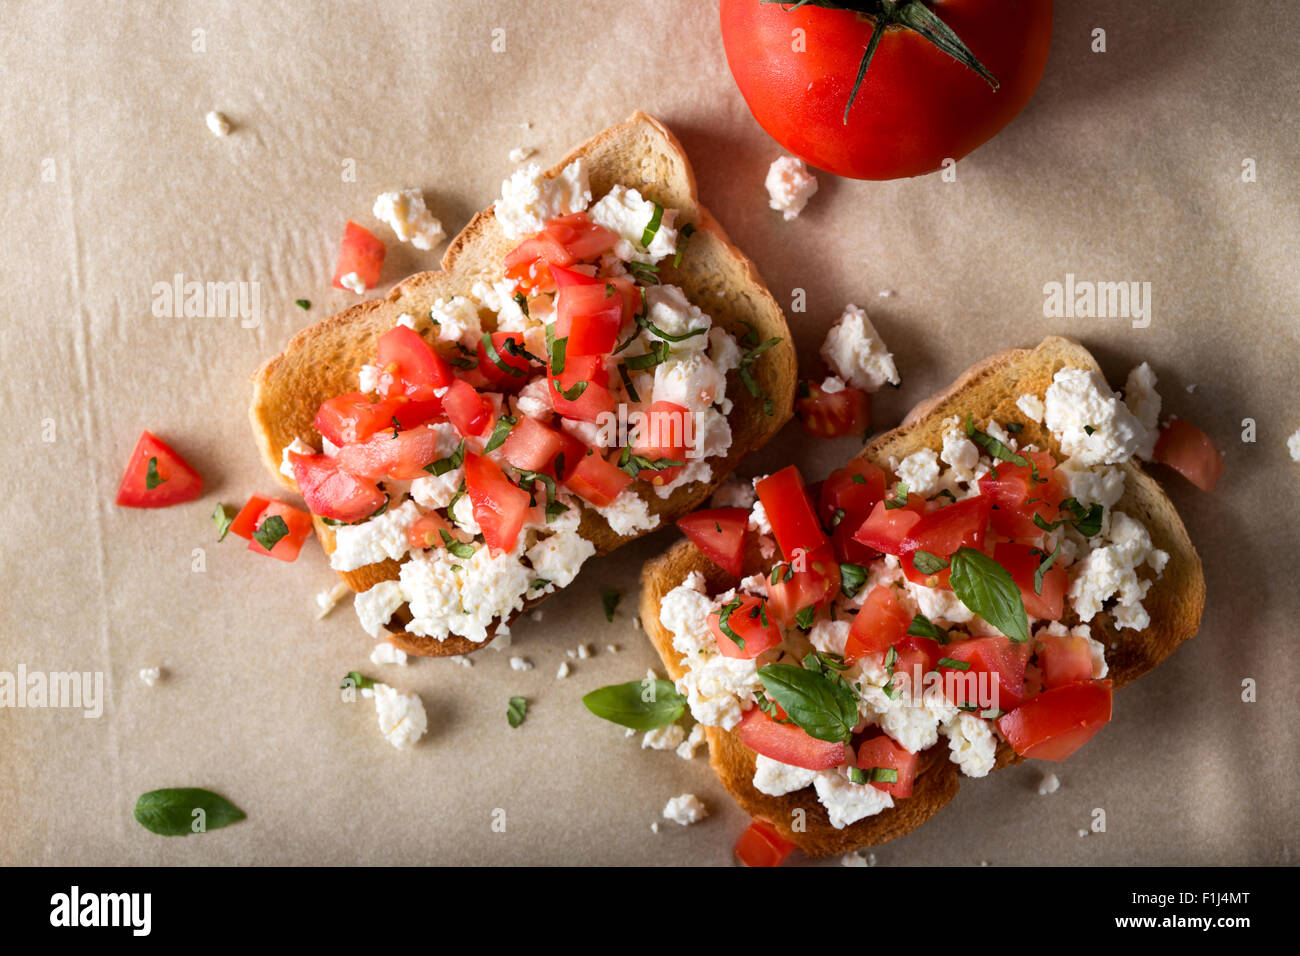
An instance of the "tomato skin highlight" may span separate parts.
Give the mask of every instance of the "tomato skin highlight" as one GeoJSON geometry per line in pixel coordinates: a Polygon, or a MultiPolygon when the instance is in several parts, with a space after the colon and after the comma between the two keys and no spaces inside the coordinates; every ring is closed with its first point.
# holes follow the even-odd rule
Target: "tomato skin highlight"
{"type": "Polygon", "coordinates": [[[978,680],[966,680],[985,673],[988,681],[996,681],[997,700],[996,705],[1001,710],[1010,711],[1021,705],[1025,697],[1025,669],[1029,654],[1029,642],[1014,642],[1005,637],[983,637],[964,640],[944,646],[942,656],[952,660],[969,663],[965,670],[944,666],[936,668],[953,703],[958,705],[969,704],[983,706],[985,702],[968,699],[966,691],[972,687],[978,690],[978,680]],[[954,675],[951,681],[948,674],[954,675]]]}
{"type": "Polygon", "coordinates": [[[1016,752],[1023,757],[1056,761],[1064,760],[1090,739],[1111,719],[1112,683],[1108,680],[1089,680],[1047,690],[998,719],[999,729],[1016,752]]]}
{"type": "Polygon", "coordinates": [[[1046,65],[1052,26],[1052,0],[945,0],[930,6],[1001,85],[995,92],[983,78],[914,32],[890,27],[882,37],[846,121],[844,112],[874,24],[851,11],[757,3],[752,0],[721,0],[721,31],[728,64],[744,99],[758,123],[787,150],[819,168],[849,178],[880,180],[915,176],[938,170],[945,159],[959,160],[1011,123],[1032,97],[1046,65]],[[791,37],[797,29],[804,42],[795,50],[791,37]]]}
{"type": "Polygon", "coordinates": [[[842,765],[846,758],[845,743],[824,741],[814,738],[795,725],[779,723],[755,706],[747,710],[735,730],[743,744],[756,752],[780,762],[812,770],[826,770],[842,765]]]}
{"type": "Polygon", "coordinates": [[[1194,425],[1182,419],[1172,419],[1162,429],[1154,448],[1153,460],[1165,464],[1174,469],[1203,491],[1212,492],[1224,470],[1223,460],[1206,433],[1194,425]]]}
{"type": "Polygon", "coordinates": [[[781,865],[796,845],[783,838],[773,826],[756,818],[737,840],[734,849],[734,854],[746,867],[775,867],[781,865]]]}
{"type": "Polygon", "coordinates": [[[708,509],[695,512],[678,519],[677,526],[707,557],[733,577],[738,578],[743,577],[744,549],[748,518],[748,510],[742,507],[708,509]]]}
{"type": "Polygon", "coordinates": [[[201,496],[203,488],[202,478],[185,460],[163,441],[147,430],[139,437],[126,466],[115,499],[115,504],[125,507],[140,508],[159,508],[192,501],[201,496]],[[160,483],[151,489],[146,486],[150,459],[155,459],[155,466],[160,483]]]}
{"type": "Polygon", "coordinates": [[[447,362],[433,350],[418,333],[404,325],[397,325],[379,337],[377,344],[377,365],[383,369],[392,369],[395,377],[404,387],[404,392],[414,398],[431,399],[433,390],[450,386],[453,381],[453,374],[447,362]]]}

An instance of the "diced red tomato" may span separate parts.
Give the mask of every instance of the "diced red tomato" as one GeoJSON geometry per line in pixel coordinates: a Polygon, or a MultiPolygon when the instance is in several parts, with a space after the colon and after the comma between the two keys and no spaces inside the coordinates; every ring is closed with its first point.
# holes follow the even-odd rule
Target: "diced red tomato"
{"type": "Polygon", "coordinates": [[[797,624],[797,614],[808,607],[819,608],[832,601],[840,587],[840,571],[829,543],[813,552],[800,554],[788,567],[782,566],[775,584],[768,576],[765,584],[769,603],[769,613],[778,624],[787,627],[797,624]]]}
{"type": "Polygon", "coordinates": [[[853,534],[854,541],[876,551],[897,556],[901,554],[904,541],[912,529],[921,519],[925,510],[925,501],[919,496],[909,494],[907,506],[889,509],[883,499],[876,504],[867,518],[853,534]]]}
{"type": "Polygon", "coordinates": [[[854,534],[885,495],[886,476],[881,469],[856,457],[844,467],[836,470],[822,483],[818,496],[818,511],[823,527],[830,531],[836,557],[839,561],[866,565],[878,557],[880,552],[854,540],[854,534]]]}
{"type": "Polygon", "coordinates": [[[805,431],[816,437],[828,439],[851,435],[862,436],[869,430],[871,417],[870,397],[867,393],[855,387],[847,386],[837,392],[826,392],[821,385],[811,381],[799,382],[799,395],[794,404],[795,413],[805,431]]]}
{"type": "Polygon", "coordinates": [[[253,532],[249,537],[248,550],[286,562],[293,562],[299,555],[302,545],[312,533],[311,516],[305,511],[276,500],[271,500],[257,519],[253,532]],[[285,523],[288,532],[275,542],[269,551],[257,540],[256,533],[272,516],[279,516],[285,523]]]}
{"type": "Polygon", "coordinates": [[[501,447],[502,455],[508,463],[517,468],[535,472],[548,471],[556,456],[569,447],[563,434],[532,418],[524,416],[514,425],[501,447]]]}
{"type": "Polygon", "coordinates": [[[906,675],[908,689],[912,696],[920,697],[924,690],[924,676],[934,670],[937,662],[943,655],[941,646],[933,639],[909,635],[899,640],[895,646],[896,659],[892,671],[897,675],[906,675]]]}
{"type": "Polygon", "coordinates": [[[1048,689],[1091,679],[1093,675],[1092,666],[1092,657],[1088,640],[1080,636],[1044,634],[1038,639],[1037,662],[1042,674],[1043,686],[1048,689]]]}
{"type": "Polygon", "coordinates": [[[811,553],[825,546],[828,540],[820,525],[797,468],[793,464],[757,482],[755,487],[781,551],[788,561],[800,551],[811,553]]]}
{"type": "Polygon", "coordinates": [[[925,515],[911,527],[901,545],[900,558],[903,569],[909,580],[930,587],[949,588],[949,568],[933,574],[925,574],[914,566],[915,555],[918,550],[923,550],[945,561],[963,546],[981,550],[989,522],[991,503],[983,494],[973,497],[941,507],[925,515]]]}
{"type": "Polygon", "coordinates": [[[528,359],[520,355],[512,353],[507,346],[507,342],[512,342],[515,348],[524,349],[523,334],[518,332],[495,332],[490,335],[497,361],[488,355],[484,342],[481,339],[477,347],[478,369],[487,381],[497,390],[513,391],[523,387],[529,380],[532,367],[528,359]],[[498,364],[498,359],[504,366],[513,371],[507,371],[498,364]]]}
{"type": "Polygon", "coordinates": [[[577,212],[552,219],[548,225],[546,231],[562,242],[574,259],[580,261],[593,261],[614,248],[618,238],[611,230],[592,221],[586,212],[577,212]]]}
{"type": "Polygon", "coordinates": [[[1173,468],[1203,491],[1212,492],[1225,467],[1221,456],[1206,433],[1191,423],[1181,419],[1172,419],[1164,426],[1155,445],[1153,459],[1173,468]]]}
{"type": "Polygon", "coordinates": [[[438,434],[431,428],[423,426],[405,431],[379,431],[364,441],[343,445],[333,459],[341,470],[350,474],[376,481],[383,479],[410,480],[426,476],[425,467],[438,458],[438,434]]]}
{"type": "Polygon", "coordinates": [[[385,503],[385,495],[374,482],[342,470],[337,459],[322,454],[306,455],[290,453],[288,457],[299,491],[312,513],[329,519],[351,523],[362,520],[372,514],[385,503]]]}
{"type": "Polygon", "coordinates": [[[597,422],[602,415],[613,413],[616,400],[607,387],[609,377],[604,358],[597,356],[566,356],[565,368],[559,376],[548,374],[553,409],[561,416],[581,421],[597,422]],[[571,393],[583,382],[581,393],[567,399],[563,393],[571,393]]]}
{"type": "MultiPolygon", "coordinates": [[[[652,461],[664,460],[685,462],[688,452],[688,442],[692,447],[694,443],[694,418],[688,409],[676,403],[665,401],[656,401],[646,410],[644,423],[638,430],[632,449],[633,453],[652,461]]],[[[640,471],[638,477],[657,486],[669,483],[683,471],[683,465],[667,467],[657,470],[647,468],[640,471]]]]}
{"type": "Polygon", "coordinates": [[[732,576],[738,578],[743,575],[744,549],[748,517],[748,509],[735,507],[702,510],[678,519],[677,525],[698,548],[712,561],[732,576]]]}
{"type": "Polygon", "coordinates": [[[354,273],[367,289],[372,289],[378,284],[386,251],[386,245],[367,230],[351,221],[347,221],[340,252],[332,283],[335,288],[346,289],[341,280],[348,275],[354,273]]]}
{"type": "Polygon", "coordinates": [[[1009,572],[1020,590],[1028,616],[1050,620],[1059,620],[1064,613],[1064,597],[1069,585],[1068,571],[1055,563],[1043,574],[1041,593],[1035,593],[1034,580],[1038,567],[1047,558],[1041,551],[1028,545],[1011,542],[997,542],[994,551],[994,560],[1009,572]]]}
{"type": "Polygon", "coordinates": [[[735,843],[734,852],[737,858],[747,867],[778,867],[797,846],[781,836],[773,826],[761,820],[755,819],[735,843]]]}
{"type": "Polygon", "coordinates": [[[592,222],[583,211],[551,220],[541,232],[525,240],[508,254],[504,260],[506,276],[517,280],[524,291],[548,291],[555,285],[551,271],[552,266],[568,267],[577,261],[592,261],[613,248],[618,238],[611,231],[592,222]]]}
{"type": "Polygon", "coordinates": [[[464,463],[466,488],[472,504],[474,517],[493,553],[508,552],[513,549],[530,507],[530,494],[511,482],[496,464],[489,459],[472,453],[466,453],[464,463]]]}
{"type": "Polygon", "coordinates": [[[493,404],[464,380],[456,379],[442,397],[443,407],[448,419],[464,437],[476,437],[484,434],[492,420],[494,408],[493,404]]]}
{"type": "Polygon", "coordinates": [[[737,659],[754,659],[764,652],[779,645],[782,639],[776,624],[766,612],[766,603],[763,599],[749,595],[738,595],[736,599],[741,604],[728,614],[727,625],[744,643],[744,648],[721,630],[721,609],[712,611],[708,617],[709,627],[722,656],[737,659]]]}
{"type": "Polygon", "coordinates": [[[857,616],[853,619],[845,649],[845,660],[852,662],[867,654],[883,652],[903,638],[912,618],[901,608],[891,590],[878,584],[867,596],[857,616]]]}
{"type": "Polygon", "coordinates": [[[423,513],[408,529],[407,538],[412,548],[423,550],[444,547],[445,543],[442,538],[442,531],[451,534],[452,530],[447,521],[434,511],[423,513]]]}
{"type": "Polygon", "coordinates": [[[1057,761],[1064,760],[1093,736],[1111,719],[1112,687],[1110,680],[1089,680],[1047,690],[999,719],[998,725],[1003,735],[1018,754],[1025,757],[1057,761]]]}
{"type": "Polygon", "coordinates": [[[556,305],[556,336],[568,338],[567,354],[571,356],[604,355],[613,351],[624,316],[625,300],[610,282],[558,267],[551,268],[558,290],[556,305]]]}
{"type": "Polygon", "coordinates": [[[354,392],[327,399],[320,406],[313,423],[318,432],[336,446],[365,440],[382,428],[392,428],[392,407],[383,402],[372,402],[365,394],[354,392]]]}
{"type": "Polygon", "coordinates": [[[178,454],[168,445],[148,431],[144,431],[135,445],[120,483],[115,502],[118,506],[141,508],[164,507],[194,500],[202,494],[203,483],[200,475],[178,454]],[[150,480],[150,464],[152,460],[154,477],[150,480]],[[154,487],[148,487],[152,479],[154,487]]]}
{"type": "Polygon", "coordinates": [[[237,514],[230,525],[229,533],[245,539],[250,539],[260,517],[272,500],[262,496],[255,495],[250,497],[246,503],[237,514]]]}
{"type": "Polygon", "coordinates": [[[914,782],[920,759],[883,733],[864,740],[857,745],[857,768],[868,772],[876,768],[896,771],[896,782],[872,782],[871,785],[895,797],[904,798],[912,795],[914,782]]]}
{"type": "Polygon", "coordinates": [[[996,708],[1009,712],[1020,705],[1025,695],[1025,669],[1030,648],[1027,642],[1014,642],[1003,636],[965,639],[943,647],[943,657],[970,664],[966,669],[942,666],[936,668],[945,681],[945,687],[953,704],[962,705],[988,706],[987,702],[971,695],[979,688],[978,674],[988,674],[993,682],[986,690],[990,693],[996,688],[996,708]]]}
{"type": "Polygon", "coordinates": [[[994,507],[991,518],[994,530],[999,534],[1012,538],[1033,538],[1042,532],[1034,521],[1035,514],[1047,522],[1055,522],[1059,517],[1059,506],[1064,497],[1064,488],[1053,457],[1045,452],[1029,452],[1024,455],[1033,462],[1038,472],[1038,480],[1034,478],[1032,467],[1012,464],[1007,462],[995,462],[993,469],[979,480],[980,494],[977,498],[987,498],[994,507]]]}
{"type": "Polygon", "coordinates": [[[783,763],[812,770],[826,770],[842,765],[846,759],[845,745],[841,742],[829,742],[812,737],[796,725],[779,723],[755,706],[747,711],[735,729],[743,744],[758,753],[783,763]]]}
{"type": "Polygon", "coordinates": [[[404,325],[397,325],[379,337],[377,344],[377,365],[392,374],[402,386],[401,390],[413,398],[427,400],[433,397],[433,391],[451,385],[453,380],[451,368],[416,331],[404,325]]]}
{"type": "Polygon", "coordinates": [[[589,503],[599,507],[607,507],[631,483],[632,478],[614,464],[606,460],[597,451],[582,456],[564,482],[567,488],[589,503]]]}

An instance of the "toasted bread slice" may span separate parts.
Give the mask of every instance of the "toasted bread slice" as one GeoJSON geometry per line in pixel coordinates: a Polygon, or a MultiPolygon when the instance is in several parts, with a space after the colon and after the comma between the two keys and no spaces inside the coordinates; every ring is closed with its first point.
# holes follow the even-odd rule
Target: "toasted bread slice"
{"type": "MultiPolygon", "coordinates": [[[[767,820],[811,857],[822,857],[884,842],[909,832],[938,812],[957,792],[960,774],[943,741],[923,752],[912,797],[898,800],[893,808],[836,830],[810,788],[774,798],[753,787],[756,755],[734,733],[706,727],[711,765],[725,786],[750,815],[767,820]],[[806,812],[806,829],[798,833],[791,828],[792,812],[798,807],[806,812]]],[[[1027,419],[1016,406],[1017,397],[1028,392],[1043,394],[1059,369],[1070,366],[1100,371],[1092,355],[1078,342],[1053,336],[1035,348],[1001,351],[967,370],[949,389],[918,404],[898,427],[875,438],[860,456],[890,472],[890,458],[899,460],[923,448],[941,448],[946,419],[971,413],[980,424],[990,419],[1023,422],[1019,440],[1060,455],[1060,448],[1047,428],[1027,419]]],[[[1166,567],[1143,601],[1153,623],[1143,631],[1117,629],[1104,611],[1090,622],[1095,638],[1106,644],[1112,682],[1119,689],[1151,670],[1198,631],[1205,591],[1200,560],[1175,509],[1160,487],[1135,461],[1124,464],[1125,494],[1116,507],[1145,523],[1155,545],[1171,555],[1166,567]]],[[[658,610],[665,595],[694,571],[702,573],[712,594],[737,585],[688,541],[681,541],[644,567],[640,612],[647,632],[674,680],[685,673],[669,633],[659,621],[658,610]]],[[[998,769],[1021,760],[1003,740],[999,742],[996,765],[998,769]]],[[[746,575],[767,570],[756,549],[747,555],[746,575]]]]}
{"type": "MultiPolygon", "coordinates": [[[[741,337],[751,328],[761,341],[778,336],[782,341],[752,367],[753,375],[772,403],[770,415],[748,394],[733,371],[729,376],[728,393],[735,405],[728,418],[734,438],[726,458],[713,459],[713,481],[686,485],[665,499],[647,491],[643,495],[663,526],[704,501],[745,455],[767,442],[790,417],[797,373],[795,354],[783,314],[751,262],[731,243],[721,226],[698,201],[694,175],[683,149],[667,128],[651,116],[638,112],[575,149],[547,173],[552,177],[579,156],[585,161],[594,198],[620,183],[678,211],[677,223],[696,225],[679,265],[662,262],[662,281],[678,285],[719,326],[741,337]]],[[[358,369],[373,358],[379,336],[392,328],[401,314],[427,315],[436,298],[468,294],[474,280],[500,278],[502,258],[516,243],[505,236],[491,206],[476,215],[450,243],[438,272],[423,272],[405,279],[382,298],[360,303],[298,332],[279,355],[266,362],[253,376],[252,426],[265,466],[284,487],[296,491],[296,483],[279,472],[282,450],[297,437],[320,448],[313,420],[322,400],[356,389],[358,369]]],[[[452,636],[442,642],[401,631],[392,642],[409,653],[430,656],[462,654],[485,645],[452,636]]],[[[584,507],[579,531],[603,554],[637,536],[617,536],[597,512],[584,507]]],[[[389,560],[340,574],[357,593],[398,575],[399,562],[389,560]]],[[[316,531],[327,553],[334,552],[334,530],[316,518],[316,531]]]]}

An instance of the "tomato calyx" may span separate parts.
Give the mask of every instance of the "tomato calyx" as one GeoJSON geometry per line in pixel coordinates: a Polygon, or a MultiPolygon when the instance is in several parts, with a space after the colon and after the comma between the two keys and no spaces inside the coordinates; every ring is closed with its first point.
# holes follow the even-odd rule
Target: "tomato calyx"
{"type": "MultiPolygon", "coordinates": [[[[863,55],[843,116],[843,124],[847,125],[850,112],[882,36],[891,25],[914,31],[936,47],[976,73],[995,91],[999,88],[999,81],[974,55],[951,28],[930,9],[923,0],[869,0],[857,3],[840,3],[829,0],[800,0],[787,9],[791,11],[807,5],[853,12],[873,21],[874,28],[863,55]]],[[[785,0],[761,0],[765,3],[780,3],[784,4],[785,0]]]]}

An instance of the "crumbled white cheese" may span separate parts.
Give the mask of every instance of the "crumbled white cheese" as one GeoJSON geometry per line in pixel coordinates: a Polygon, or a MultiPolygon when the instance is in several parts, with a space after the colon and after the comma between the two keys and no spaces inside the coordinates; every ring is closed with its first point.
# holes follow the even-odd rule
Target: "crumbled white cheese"
{"type": "Polygon", "coordinates": [[[162,670],[160,666],[154,666],[147,668],[142,668],[139,672],[139,679],[149,687],[154,687],[161,678],[162,674],[162,670]]]}
{"type": "Polygon", "coordinates": [[[748,481],[739,479],[734,475],[730,475],[714,492],[710,500],[710,506],[714,508],[727,507],[737,507],[750,509],[756,501],[756,496],[752,484],[748,481]]]}
{"type": "Polygon", "coordinates": [[[984,777],[994,768],[996,761],[997,738],[992,729],[991,722],[969,713],[960,713],[944,723],[939,731],[949,740],[950,759],[959,766],[964,775],[974,777],[984,777]]]}
{"type": "Polygon", "coordinates": [[[410,242],[415,248],[426,251],[432,249],[444,239],[445,233],[441,222],[430,213],[421,192],[416,188],[382,193],[376,198],[373,208],[374,216],[391,227],[399,240],[403,242],[410,242]]]}
{"type": "Polygon", "coordinates": [[[316,449],[309,445],[300,438],[294,437],[292,443],[282,449],[282,462],[280,468],[281,474],[291,479],[295,476],[288,456],[292,453],[305,456],[317,455],[316,449]]]}
{"type": "Polygon", "coordinates": [[[587,209],[592,197],[586,166],[582,159],[576,159],[553,178],[546,177],[536,163],[516,171],[502,184],[502,198],[494,202],[495,215],[508,239],[518,239],[540,232],[550,219],[587,209]]]}
{"type": "Polygon", "coordinates": [[[339,280],[341,286],[346,289],[358,295],[363,294],[369,289],[366,284],[354,270],[342,276],[339,280]]]}
{"type": "Polygon", "coordinates": [[[528,147],[517,147],[510,150],[508,158],[511,163],[518,164],[522,163],[535,154],[535,150],[528,147]]]}
{"type": "Polygon", "coordinates": [[[773,531],[768,518],[765,507],[761,501],[755,500],[752,506],[748,520],[748,529],[764,535],[772,535],[773,531]]]}
{"type": "Polygon", "coordinates": [[[1153,582],[1138,577],[1137,571],[1144,563],[1159,574],[1169,557],[1167,553],[1153,547],[1149,533],[1143,525],[1122,512],[1112,512],[1107,543],[1091,551],[1082,560],[1068,592],[1073,606],[1081,621],[1090,621],[1113,596],[1117,601],[1111,615],[1119,628],[1145,629],[1151,620],[1141,603],[1153,582]]]}
{"type": "Polygon", "coordinates": [[[1156,390],[1157,378],[1146,361],[1131,370],[1127,378],[1124,392],[1126,405],[1142,425],[1152,433],[1157,433],[1162,399],[1156,390]]]}
{"type": "Polygon", "coordinates": [[[608,506],[594,508],[604,518],[614,533],[621,536],[632,535],[644,530],[650,530],[658,526],[660,521],[659,515],[649,513],[647,501],[633,491],[625,490],[608,506]]]}
{"type": "Polygon", "coordinates": [[[231,125],[227,117],[222,113],[213,109],[205,115],[205,122],[211,133],[219,138],[223,138],[230,134],[231,129],[231,125]]]}
{"type": "Polygon", "coordinates": [[[415,694],[403,694],[386,684],[376,682],[373,694],[380,730],[391,745],[400,750],[411,749],[427,729],[427,716],[422,701],[415,694]]]}
{"type": "Polygon", "coordinates": [[[900,380],[894,359],[863,309],[849,303],[840,319],[831,327],[821,348],[821,355],[835,374],[850,384],[869,392],[874,392],[887,383],[898,386],[900,380]]]}
{"type": "Polygon", "coordinates": [[[928,587],[907,579],[905,583],[906,592],[915,600],[918,612],[937,625],[946,627],[969,622],[974,618],[974,613],[964,605],[952,590],[928,587]]]}
{"type": "Polygon", "coordinates": [[[663,810],[663,817],[684,826],[696,823],[708,816],[708,809],[694,794],[684,793],[669,800],[663,810]]]}
{"type": "Polygon", "coordinates": [[[689,760],[695,758],[696,749],[706,741],[705,725],[697,723],[692,728],[688,736],[675,750],[678,757],[689,760]]]}
{"type": "Polygon", "coordinates": [[[642,197],[639,191],[617,184],[591,208],[590,215],[592,220],[612,231],[618,238],[614,252],[621,260],[653,263],[676,252],[677,231],[674,227],[677,210],[665,209],[661,212],[660,221],[648,247],[642,244],[642,240],[656,213],[656,202],[642,197]]]}
{"type": "Polygon", "coordinates": [[[813,783],[820,801],[826,809],[832,826],[841,829],[863,818],[877,814],[893,806],[893,799],[888,793],[869,784],[857,784],[852,782],[844,768],[817,772],[813,783]]]}
{"type": "MultiPolygon", "coordinates": [[[[669,284],[651,285],[646,291],[647,320],[661,331],[673,336],[691,336],[679,341],[671,341],[671,352],[673,356],[682,356],[690,353],[703,351],[711,345],[709,331],[712,327],[712,320],[690,301],[679,287],[669,284]]],[[[647,344],[652,346],[660,340],[647,330],[641,334],[647,344]]]]}
{"type": "Polygon", "coordinates": [[[454,468],[441,475],[430,475],[416,479],[410,484],[410,493],[415,501],[422,507],[428,510],[440,510],[447,507],[456,495],[463,480],[463,468],[454,468]]]}
{"type": "Polygon", "coordinates": [[[510,666],[513,671],[522,672],[532,670],[534,666],[531,661],[523,657],[515,656],[510,659],[510,666]]]}
{"type": "Polygon", "coordinates": [[[1107,466],[1087,466],[1076,458],[1070,458],[1058,464],[1058,472],[1066,479],[1071,496],[1084,505],[1099,503],[1109,512],[1122,498],[1125,486],[1125,476],[1119,468],[1107,466]]]}
{"type": "Polygon", "coordinates": [[[1017,399],[1016,406],[1028,418],[1037,423],[1042,423],[1045,415],[1045,406],[1042,398],[1033,394],[1023,394],[1017,399]]]}
{"type": "Polygon", "coordinates": [[[709,355],[715,365],[723,375],[739,367],[743,356],[734,336],[725,330],[714,326],[709,333],[709,355]]]}
{"type": "Polygon", "coordinates": [[[403,666],[407,664],[407,654],[402,650],[388,641],[381,641],[372,650],[370,657],[371,663],[377,665],[391,664],[403,666]]]}
{"type": "Polygon", "coordinates": [[[925,496],[929,495],[936,490],[940,472],[937,453],[933,450],[926,447],[905,457],[894,469],[899,480],[907,485],[908,492],[925,496]]]}
{"type": "Polygon", "coordinates": [[[1118,464],[1135,456],[1150,457],[1155,439],[1154,433],[1147,429],[1095,371],[1068,367],[1058,370],[1046,393],[1044,423],[1052,432],[1067,456],[1077,457],[1081,465],[1118,464]]]}
{"type": "Polygon", "coordinates": [[[449,299],[437,298],[430,309],[430,318],[436,327],[438,338],[442,341],[461,344],[467,348],[474,348],[483,335],[477,307],[474,301],[466,297],[457,295],[449,299]]]}
{"type": "Polygon", "coordinates": [[[759,753],[756,758],[755,772],[752,781],[755,788],[762,793],[773,796],[779,796],[793,792],[812,785],[818,772],[780,762],[759,753]]]}
{"type": "Polygon", "coordinates": [[[337,605],[343,598],[352,593],[350,588],[344,582],[339,582],[331,588],[319,592],[315,598],[318,610],[317,615],[317,620],[323,620],[337,605]]]}
{"type": "Polygon", "coordinates": [[[358,525],[343,525],[335,528],[335,549],[331,556],[330,565],[334,570],[349,571],[390,558],[398,561],[410,550],[407,534],[410,527],[421,515],[414,502],[408,501],[358,525]]]}
{"type": "Polygon", "coordinates": [[[676,723],[646,731],[641,742],[641,749],[668,750],[674,750],[685,741],[686,735],[684,728],[676,723]]]}
{"type": "Polygon", "coordinates": [[[1298,430],[1290,436],[1287,441],[1287,445],[1288,451],[1293,461],[1300,462],[1300,430],[1298,430]]]}
{"type": "Polygon", "coordinates": [[[515,398],[517,413],[545,422],[549,421],[553,414],[553,407],[549,384],[545,378],[539,377],[530,382],[522,388],[515,398]]]}
{"type": "Polygon", "coordinates": [[[809,198],[816,193],[819,185],[817,179],[810,173],[802,160],[791,156],[782,156],[772,162],[766,176],[765,184],[769,197],[769,204],[772,209],[783,213],[783,217],[787,222],[797,217],[805,207],[809,198]]]}
{"type": "Polygon", "coordinates": [[[846,621],[819,620],[814,625],[808,635],[810,642],[816,650],[824,654],[843,655],[850,629],[850,623],[846,621]]]}
{"type": "Polygon", "coordinates": [[[567,678],[570,674],[570,667],[567,661],[562,661],[560,664],[556,674],[557,679],[567,678]]]}
{"type": "Polygon", "coordinates": [[[551,534],[541,539],[526,551],[526,555],[537,577],[548,581],[553,588],[560,589],[566,587],[574,580],[584,562],[595,554],[595,546],[576,531],[567,530],[551,534]]]}
{"type": "Polygon", "coordinates": [[[412,633],[442,641],[454,633],[477,643],[489,639],[488,630],[498,619],[503,622],[523,608],[525,596],[536,574],[520,560],[523,535],[514,552],[493,553],[485,546],[478,547],[469,559],[459,558],[440,548],[415,555],[402,565],[399,573],[402,592],[413,617],[406,629],[412,633]]]}
{"type": "Polygon", "coordinates": [[[980,454],[978,446],[967,437],[958,417],[954,416],[945,422],[942,450],[940,454],[941,460],[952,468],[953,477],[966,483],[974,480],[976,470],[979,464],[980,454]]]}
{"type": "Polygon", "coordinates": [[[1059,777],[1055,773],[1047,772],[1042,776],[1038,785],[1038,795],[1043,796],[1055,793],[1059,790],[1061,785],[1059,777]]]}
{"type": "Polygon", "coordinates": [[[375,584],[368,590],[357,594],[354,600],[355,609],[363,629],[373,638],[379,638],[392,615],[403,603],[401,588],[397,581],[387,580],[375,584]]]}

